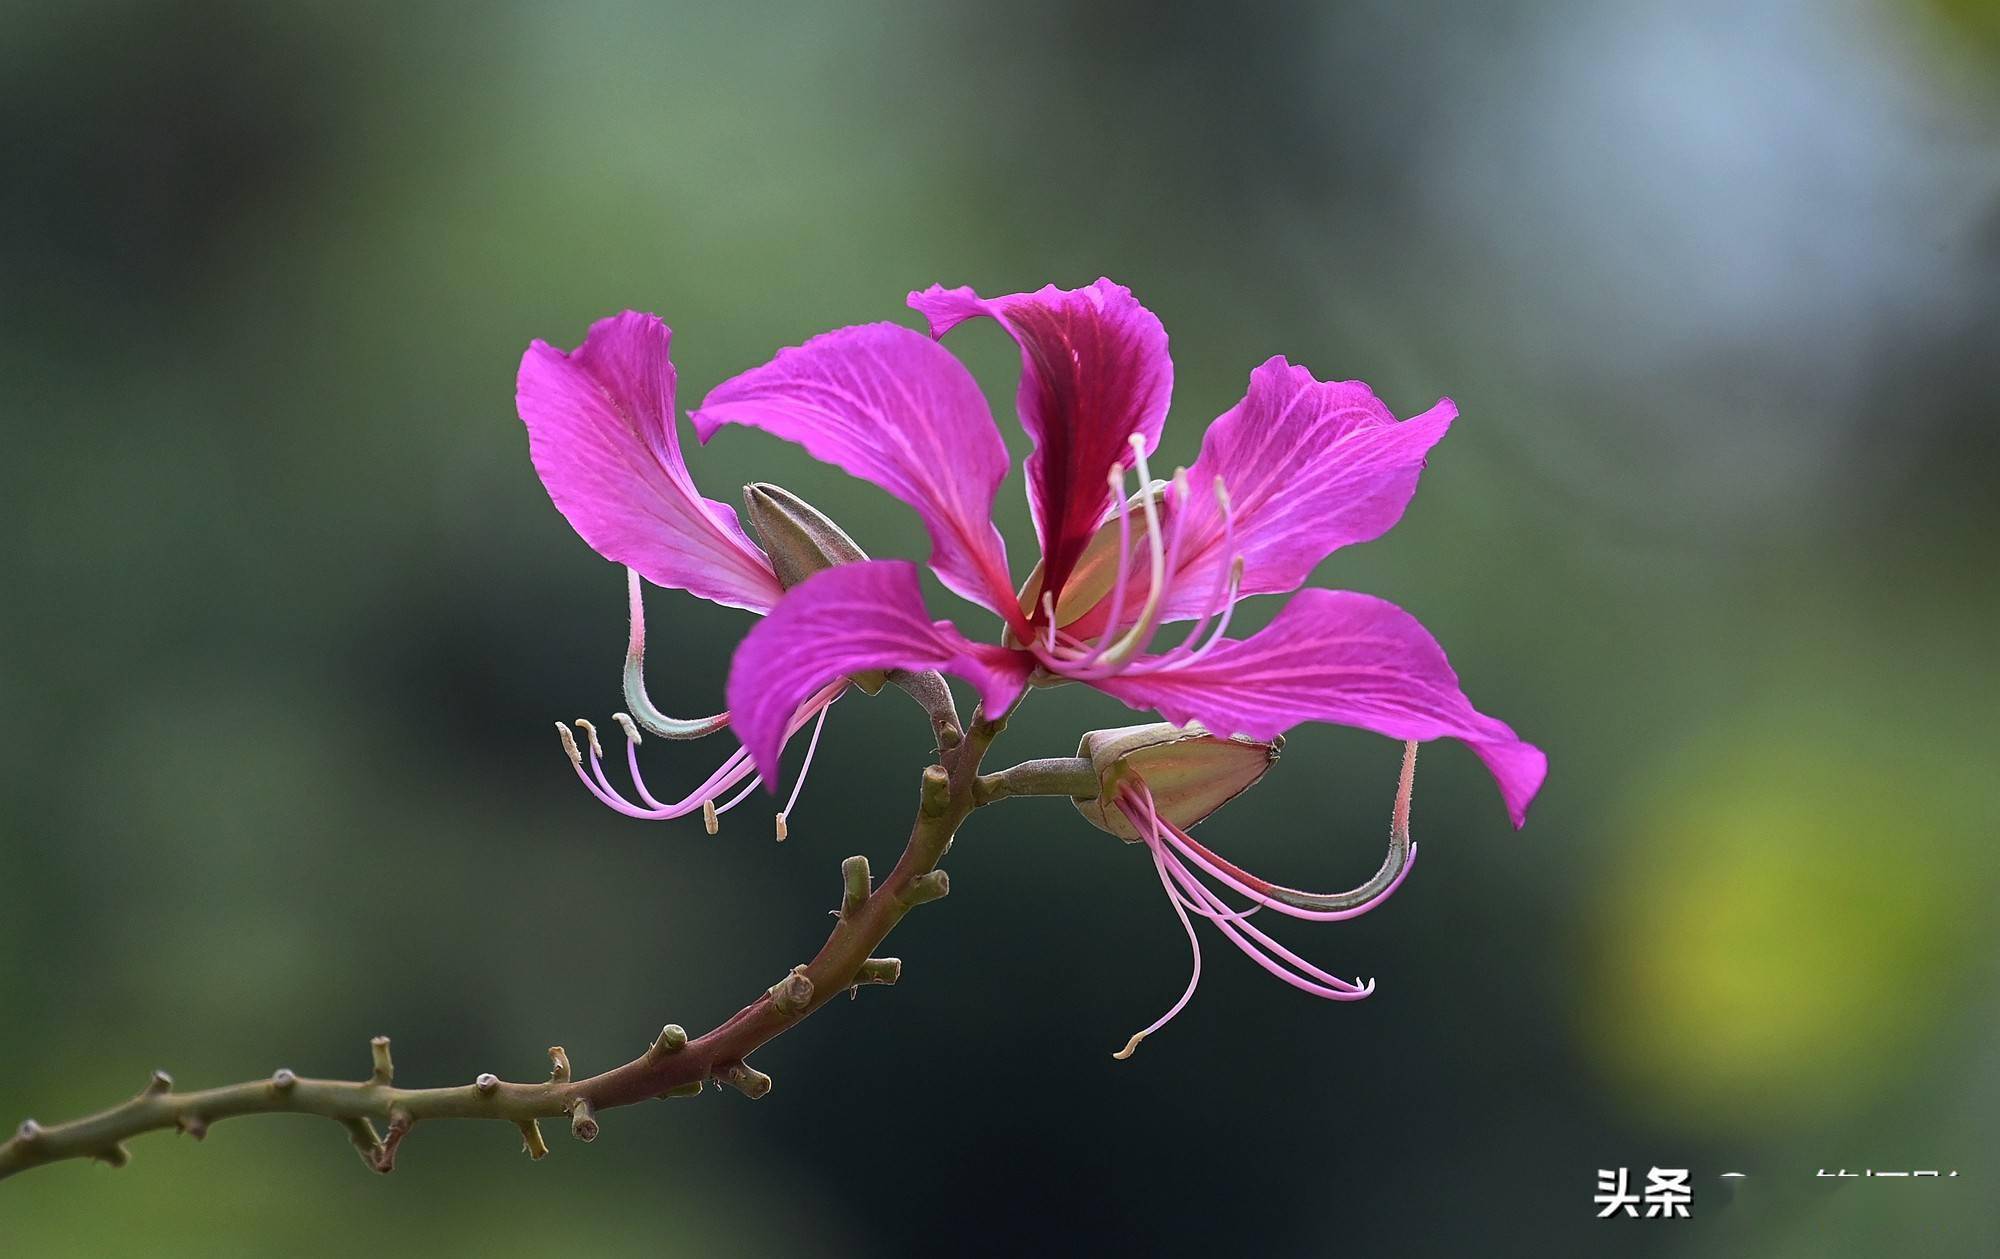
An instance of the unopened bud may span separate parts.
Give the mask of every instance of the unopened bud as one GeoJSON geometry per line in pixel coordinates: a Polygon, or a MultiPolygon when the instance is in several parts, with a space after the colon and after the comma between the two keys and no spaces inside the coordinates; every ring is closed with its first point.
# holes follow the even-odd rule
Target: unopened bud
{"type": "Polygon", "coordinates": [[[1268,742],[1214,736],[1195,722],[1183,727],[1160,723],[1086,733],[1077,754],[1090,760],[1099,778],[1100,794],[1095,800],[1077,799],[1074,804],[1091,824],[1126,841],[1138,841],[1139,833],[1114,802],[1121,786],[1129,777],[1144,781],[1160,817],[1186,830],[1259,781],[1277,758],[1283,738],[1268,742]]]}
{"type": "MultiPolygon", "coordinates": [[[[781,585],[788,589],[816,573],[837,565],[869,559],[865,552],[830,518],[791,492],[773,484],[760,482],[746,486],[743,492],[747,518],[762,543],[781,585]]],[[[886,671],[873,670],[852,676],[852,680],[865,694],[875,695],[887,681],[886,671]]]]}

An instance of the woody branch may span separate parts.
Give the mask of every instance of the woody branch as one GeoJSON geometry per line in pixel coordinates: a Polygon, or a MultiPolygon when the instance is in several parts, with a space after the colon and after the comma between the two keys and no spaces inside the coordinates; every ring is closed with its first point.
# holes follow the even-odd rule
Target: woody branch
{"type": "Polygon", "coordinates": [[[756,1099],[771,1090],[771,1078],[749,1064],[748,1055],[839,994],[870,984],[894,984],[900,976],[901,961],[873,954],[909,909],[947,895],[950,883],[938,864],[972,809],[1011,794],[1067,795],[1078,781],[1074,764],[1033,762],[995,775],[980,776],[979,764],[1007,720],[976,718],[961,740],[947,694],[920,694],[941,736],[939,761],[923,771],[919,806],[906,846],[891,872],[877,884],[865,856],[852,856],[842,864],[843,894],[835,925],[818,952],[716,1028],[695,1038],[669,1023],[638,1058],[598,1075],[575,1079],[565,1050],[552,1046],[550,1078],[533,1083],[509,1082],[485,1073],[468,1085],[436,1088],[399,1088],[387,1036],[371,1041],[372,1069],[362,1080],[310,1079],[282,1069],[267,1078],[198,1091],[178,1091],[169,1075],[157,1071],[136,1097],[85,1118],[47,1127],[28,1119],[0,1147],[0,1178],[61,1160],[93,1159],[122,1167],[128,1160],[127,1139],[170,1128],[200,1139],[215,1121],[256,1113],[317,1115],[340,1123],[367,1166],[381,1173],[392,1171],[402,1144],[417,1123],[449,1119],[485,1119],[512,1123],[520,1129],[525,1151],[538,1160],[548,1152],[538,1121],[567,1118],[574,1137],[588,1142],[597,1136],[602,1112],[651,1099],[690,1096],[714,1080],[756,1099]]]}

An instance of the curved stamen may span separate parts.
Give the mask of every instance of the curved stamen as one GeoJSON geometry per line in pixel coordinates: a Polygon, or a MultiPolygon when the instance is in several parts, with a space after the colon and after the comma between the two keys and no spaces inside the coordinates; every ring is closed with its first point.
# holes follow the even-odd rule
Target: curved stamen
{"type": "MultiPolygon", "coordinates": [[[[1082,680],[1095,680],[1117,675],[1149,645],[1157,626],[1169,572],[1179,571],[1184,540],[1187,534],[1185,505],[1189,495],[1185,469],[1176,469],[1169,492],[1177,494],[1171,537],[1163,541],[1158,511],[1150,493],[1143,500],[1152,555],[1151,584],[1145,604],[1133,626],[1108,651],[1094,652],[1088,661],[1069,665],[1060,671],[1082,680]]],[[[1145,470],[1143,450],[1135,437],[1134,447],[1143,476],[1145,470]]]]}
{"type": "MultiPolygon", "coordinates": [[[[727,804],[716,810],[720,814],[741,801],[761,782],[747,749],[738,746],[708,778],[683,799],[670,803],[660,801],[650,793],[638,771],[636,755],[628,741],[628,767],[633,771],[634,787],[650,808],[630,802],[611,785],[601,766],[601,748],[594,726],[581,718],[577,724],[586,734],[590,751],[590,768],[586,770],[583,756],[567,724],[555,723],[565,750],[580,781],[599,802],[624,815],[643,820],[671,820],[700,809],[705,813],[717,796],[741,785],[743,789],[727,804]]],[[[842,678],[818,692],[797,710],[786,728],[787,741],[841,695],[848,682],[842,678]]]]}
{"type": "Polygon", "coordinates": [[[828,707],[821,707],[801,767],[796,778],[794,787],[783,809],[777,813],[775,821],[776,836],[780,843],[788,837],[788,818],[798,800],[815,754],[825,723],[828,707]]]}
{"type": "MultiPolygon", "coordinates": [[[[1121,810],[1149,846],[1159,846],[1162,839],[1162,822],[1157,814],[1149,787],[1141,780],[1121,786],[1118,802],[1121,810]]],[[[1240,911],[1231,910],[1221,916],[1189,899],[1169,882],[1167,892],[1190,912],[1214,920],[1224,916],[1236,921],[1257,912],[1262,907],[1253,905],[1240,911]]],[[[1169,854],[1169,860],[1179,860],[1169,854]]]]}
{"type": "Polygon", "coordinates": [[[1158,844],[1149,844],[1157,872],[1163,886],[1168,890],[1173,908],[1188,938],[1192,956],[1192,973],[1187,986],[1180,998],[1157,1020],[1132,1036],[1124,1048],[1111,1056],[1118,1060],[1127,1060],[1132,1056],[1141,1042],[1171,1021],[1190,1001],[1199,983],[1201,972],[1201,951],[1198,937],[1179,896],[1175,893],[1161,849],[1158,844]]]}
{"type": "MultiPolygon", "coordinates": [[[[1113,586],[1108,606],[1108,616],[1093,650],[1083,663],[1093,662],[1115,640],[1127,597],[1131,551],[1130,509],[1124,492],[1124,467],[1120,465],[1114,467],[1108,479],[1117,507],[1119,530],[1119,542],[1113,586]]],[[[1150,493],[1150,489],[1142,484],[1142,492],[1150,493]]]]}
{"type": "Polygon", "coordinates": [[[1274,884],[1248,872],[1216,854],[1170,822],[1162,821],[1166,840],[1200,868],[1235,891],[1284,915],[1308,921],[1339,921],[1361,916],[1389,897],[1399,887],[1414,863],[1416,847],[1410,837],[1408,824],[1417,741],[1407,741],[1392,818],[1389,848],[1381,865],[1370,879],[1351,890],[1330,894],[1311,893],[1274,884]]]}
{"type": "Polygon", "coordinates": [[[1218,569],[1216,579],[1202,613],[1180,645],[1160,658],[1162,662],[1193,654],[1192,650],[1211,620],[1222,610],[1224,617],[1223,628],[1227,623],[1227,615],[1234,602],[1234,591],[1240,583],[1242,558],[1235,555],[1235,542],[1232,501],[1222,477],[1218,476],[1213,480],[1212,488],[1223,523],[1222,554],[1234,557],[1231,563],[1218,569]]]}
{"type": "Polygon", "coordinates": [[[729,725],[730,714],[726,711],[705,718],[681,719],[665,715],[652,702],[646,690],[644,676],[645,630],[641,577],[637,571],[628,567],[628,600],[630,619],[630,634],[623,676],[624,695],[632,714],[645,729],[661,737],[676,740],[699,739],[729,725]]]}
{"type": "MultiPolygon", "coordinates": [[[[1330,1000],[1349,1001],[1365,998],[1375,990],[1372,981],[1359,985],[1323,970],[1287,948],[1249,922],[1217,918],[1216,925],[1219,930],[1264,970],[1299,990],[1330,1000]]],[[[1168,873],[1191,895],[1213,908],[1226,910],[1226,905],[1209,889],[1176,862],[1167,866],[1168,873]]]]}

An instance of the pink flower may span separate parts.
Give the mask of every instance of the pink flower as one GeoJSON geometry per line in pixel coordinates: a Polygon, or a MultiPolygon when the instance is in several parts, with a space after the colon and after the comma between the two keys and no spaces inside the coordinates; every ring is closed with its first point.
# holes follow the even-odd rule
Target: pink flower
{"type": "Polygon", "coordinates": [[[826,569],[794,587],[736,650],[727,691],[739,738],[769,781],[800,706],[848,676],[871,669],[942,670],[969,680],[989,712],[1005,712],[1031,682],[1078,681],[1174,722],[1267,740],[1306,720],[1357,726],[1406,742],[1458,738],[1486,764],[1517,827],[1546,773],[1544,754],[1468,702],[1440,646],[1409,613],[1368,595],[1308,588],[1294,595],[1267,628],[1240,640],[1225,632],[1240,597],[1293,592],[1332,551],[1385,533],[1410,501],[1427,455],[1457,415],[1448,399],[1400,423],[1364,384],[1320,381],[1278,357],[1253,370],[1245,398],[1210,425],[1194,467],[1156,485],[1147,466],[1167,413],[1173,371],[1162,324],[1124,288],[1102,279],[1090,287],[982,298],[969,289],[931,288],[909,299],[930,321],[933,339],[891,322],[831,331],[717,387],[690,417],[704,442],[726,423],[758,427],[891,492],[917,510],[932,536],[930,566],[947,587],[1002,618],[1006,642],[979,644],[925,610],[913,564],[874,560],[826,569]],[[990,509],[1010,461],[984,398],[965,367],[935,340],[975,316],[996,319],[1021,348],[1018,412],[1035,445],[1025,469],[1041,557],[1018,595],[990,509]],[[1192,629],[1162,649],[1164,627],[1191,620],[1192,629]],[[1137,494],[1125,500],[1126,474],[1136,472],[1137,494]]]}
{"type": "MultiPolygon", "coordinates": [[[[620,714],[627,738],[627,761],[640,801],[634,804],[612,787],[601,767],[602,749],[594,727],[579,718],[589,749],[589,770],[567,726],[557,725],[579,779],[603,803],[631,817],[674,818],[702,809],[710,828],[759,781],[749,753],[740,746],[709,778],[680,801],[655,799],[640,776],[636,752],[640,726],[669,739],[701,738],[730,724],[730,713],[680,720],[661,714],[646,695],[643,679],[644,625],[640,577],[722,604],[765,614],[785,592],[770,560],[745,534],[732,507],[699,495],[683,460],[675,430],[675,371],[670,358],[671,331],[657,317],[630,311],[595,323],[581,346],[569,353],[538,340],[524,353],[517,380],[517,408],[529,434],[531,458],[553,502],[587,543],[606,558],[627,567],[631,630],[625,690],[637,724],[620,714]],[[718,807],[712,802],[733,790],[737,793],[718,807]]],[[[816,722],[811,745],[816,747],[826,708],[847,686],[845,675],[802,694],[771,736],[779,746],[808,722],[816,722]]]]}

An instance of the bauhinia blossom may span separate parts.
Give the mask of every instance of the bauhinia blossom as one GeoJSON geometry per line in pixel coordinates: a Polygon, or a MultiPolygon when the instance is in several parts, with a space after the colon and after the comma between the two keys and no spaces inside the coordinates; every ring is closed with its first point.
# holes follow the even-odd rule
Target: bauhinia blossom
{"type": "Polygon", "coordinates": [[[1332,551],[1386,532],[1411,500],[1426,457],[1457,415],[1449,399],[1401,422],[1362,383],[1323,381],[1277,357],[1253,371],[1245,398],[1210,425],[1194,466],[1154,485],[1147,466],[1167,413],[1173,371],[1161,322],[1120,286],[1103,279],[1088,287],[983,298],[967,288],[913,292],[909,303],[929,319],[931,338],[889,322],[829,332],[717,387],[690,416],[703,441],[727,423],[762,428],[901,498],[918,512],[932,535],[931,568],[948,588],[996,613],[1008,635],[1003,645],[976,642],[925,610],[913,564],[879,560],[833,567],[798,584],[736,650],[727,693],[739,737],[769,779],[789,721],[805,699],[842,677],[871,668],[935,669],[965,677],[990,711],[1005,711],[1030,682],[1078,681],[1174,722],[1267,740],[1306,720],[1356,726],[1400,740],[1460,739],[1488,766],[1517,827],[1546,772],[1544,754],[1468,702],[1440,646],[1409,613],[1369,595],[1314,589],[1298,592],[1264,630],[1237,640],[1225,632],[1240,597],[1293,592],[1332,551]],[[1021,348],[1019,415],[1035,444],[1025,472],[1041,557],[1025,589],[1017,588],[990,512],[1009,463],[1001,436],[969,371],[936,341],[968,318],[995,319],[1021,348]],[[1192,629],[1164,648],[1158,642],[1169,622],[1192,620],[1192,629]],[[1129,473],[1139,480],[1133,503],[1121,492],[1129,473]]]}
{"type": "MultiPolygon", "coordinates": [[[[697,738],[721,730],[731,722],[729,712],[689,720],[665,716],[651,703],[643,681],[645,629],[641,579],[761,615],[776,606],[786,589],[768,556],[746,535],[730,505],[700,496],[685,465],[676,434],[676,373],[670,357],[671,330],[657,317],[630,311],[595,323],[581,346],[568,353],[538,340],[524,353],[517,381],[517,409],[529,432],[531,458],[554,503],[590,547],[627,568],[631,634],[624,677],[632,717],[617,715],[627,737],[627,763],[639,800],[634,803],[614,788],[601,767],[602,748],[594,727],[578,719],[587,740],[589,767],[567,726],[557,726],[579,779],[601,802],[630,817],[667,820],[701,810],[710,829],[756,786],[758,767],[742,746],[682,800],[661,801],[647,789],[636,755],[640,726],[669,739],[697,738]]],[[[781,720],[780,744],[811,721],[815,748],[827,706],[847,688],[844,676],[812,690],[781,720]]],[[[781,839],[796,792],[777,819],[781,839]]]]}
{"type": "MultiPolygon", "coordinates": [[[[1448,398],[1402,421],[1359,381],[1326,382],[1277,356],[1252,371],[1246,396],[1209,426],[1195,465],[1156,482],[1149,465],[1167,415],[1173,372],[1162,324],[1124,288],[1106,281],[987,299],[966,288],[910,294],[932,335],[887,322],[829,332],[717,387],[689,417],[704,443],[726,424],[760,428],[892,493],[915,509],[931,534],[930,567],[948,589],[995,614],[999,641],[977,641],[925,609],[915,564],[859,558],[784,581],[726,507],[696,493],[675,439],[669,332],[656,318],[630,313],[600,323],[570,355],[536,342],[521,365],[519,403],[537,468],[557,506],[595,550],[630,569],[634,636],[627,686],[641,723],[678,738],[733,726],[742,747],[685,800],[662,803],[638,779],[637,731],[625,722],[638,805],[611,789],[590,727],[590,770],[570,743],[579,778],[604,802],[636,817],[678,817],[730,790],[775,789],[783,744],[854,682],[898,672],[952,672],[971,683],[989,714],[1008,712],[1028,686],[1080,682],[1179,727],[1265,743],[1308,720],[1366,728],[1408,745],[1447,737],[1465,743],[1488,768],[1517,827],[1545,777],[1546,757],[1468,701],[1440,646],[1412,615],[1371,595],[1300,587],[1322,559],[1390,529],[1410,502],[1428,454],[1457,417],[1448,398]],[[642,640],[639,578],[765,615],[734,652],[725,713],[689,722],[658,716],[636,681],[642,640]],[[940,340],[960,322],[990,317],[1020,348],[1019,416],[1034,445],[1025,472],[1039,555],[1024,583],[1016,579],[991,512],[1011,460],[979,386],[940,340]],[[1254,595],[1291,595],[1265,629],[1238,639],[1227,635],[1238,601],[1254,595]]],[[[1371,990],[1309,965],[1246,921],[1259,907],[1316,921],[1351,917],[1381,902],[1408,872],[1408,757],[1388,858],[1376,879],[1353,892],[1321,897],[1258,880],[1197,843],[1140,772],[1124,776],[1100,802],[1100,823],[1145,843],[1177,915],[1203,917],[1271,972],[1315,996],[1347,1001],[1371,990]],[[1204,878],[1253,903],[1233,910],[1204,878]]]]}

